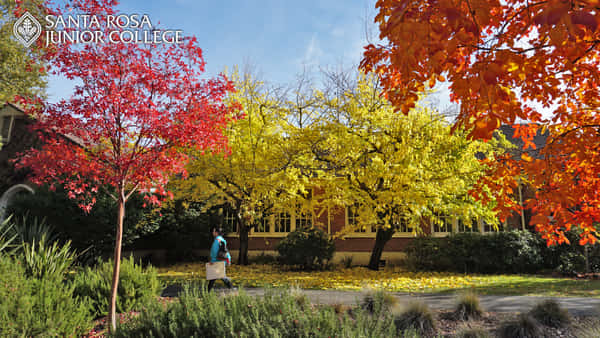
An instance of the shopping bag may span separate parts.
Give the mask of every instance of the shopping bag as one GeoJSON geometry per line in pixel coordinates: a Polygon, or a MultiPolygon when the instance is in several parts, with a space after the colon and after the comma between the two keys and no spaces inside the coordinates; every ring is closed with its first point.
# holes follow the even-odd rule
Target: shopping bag
{"type": "Polygon", "coordinates": [[[225,278],[225,262],[223,261],[217,261],[219,262],[210,263],[206,263],[206,280],[212,280],[225,278]]]}

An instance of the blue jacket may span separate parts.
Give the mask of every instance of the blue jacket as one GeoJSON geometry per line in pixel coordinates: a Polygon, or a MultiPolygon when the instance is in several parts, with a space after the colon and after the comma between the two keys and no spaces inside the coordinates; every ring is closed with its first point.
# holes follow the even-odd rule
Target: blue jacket
{"type": "MultiPolygon", "coordinates": [[[[217,262],[221,260],[217,259],[217,255],[219,250],[219,241],[223,241],[225,244],[227,243],[223,237],[221,236],[217,236],[213,242],[212,247],[211,245],[210,256],[211,262],[217,262]]],[[[231,261],[231,257],[228,251],[227,256],[227,262],[226,260],[227,265],[230,265],[231,261]]]]}

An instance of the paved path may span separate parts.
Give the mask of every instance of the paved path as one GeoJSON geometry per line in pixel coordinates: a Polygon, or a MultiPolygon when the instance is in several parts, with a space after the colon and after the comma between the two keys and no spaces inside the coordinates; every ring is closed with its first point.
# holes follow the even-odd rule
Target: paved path
{"type": "MultiPolygon", "coordinates": [[[[558,301],[562,307],[566,309],[573,315],[597,315],[600,311],[600,298],[552,297],[514,296],[483,295],[479,297],[481,305],[484,311],[497,312],[527,312],[536,304],[541,301],[547,299],[554,299],[558,301]]],[[[313,303],[324,304],[333,304],[354,305],[360,302],[365,293],[360,291],[316,290],[303,290],[300,291],[305,294],[313,303]]],[[[427,304],[431,309],[446,310],[451,310],[454,306],[456,296],[452,294],[422,294],[390,293],[401,303],[405,303],[413,301],[421,301],[427,304]]],[[[172,285],[163,291],[163,296],[168,297],[178,296],[177,295],[181,288],[172,285]]],[[[247,294],[255,296],[262,296],[264,293],[264,289],[260,288],[243,289],[247,294]]],[[[229,293],[224,289],[217,289],[217,291],[223,291],[223,293],[229,293]]]]}

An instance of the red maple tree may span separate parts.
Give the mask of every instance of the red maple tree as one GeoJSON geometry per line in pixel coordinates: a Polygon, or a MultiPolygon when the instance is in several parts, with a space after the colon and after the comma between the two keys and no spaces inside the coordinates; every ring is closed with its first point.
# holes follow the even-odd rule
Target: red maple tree
{"type": "MultiPolygon", "coordinates": [[[[226,140],[222,132],[237,106],[224,104],[223,97],[233,89],[233,84],[223,76],[206,80],[201,79],[205,64],[195,36],[179,44],[95,43],[80,45],[65,43],[59,44],[49,60],[54,72],[79,82],[72,96],[54,104],[44,103],[29,111],[35,119],[35,129],[39,131],[44,144],[38,149],[31,149],[22,154],[16,165],[31,168],[33,183],[64,187],[71,198],[80,200],[80,207],[89,211],[95,201],[94,195],[103,189],[114,198],[118,207],[118,214],[114,256],[114,267],[109,314],[112,330],[116,325],[115,309],[119,274],[125,205],[132,194],[139,192],[151,203],[157,203],[170,194],[164,189],[169,177],[175,174],[185,174],[186,149],[223,149],[226,140]]],[[[102,17],[115,14],[115,2],[107,0],[77,0],[70,2],[71,13],[82,13],[102,17]]],[[[61,14],[65,9],[58,8],[54,11],[61,14]]]]}
{"type": "Polygon", "coordinates": [[[461,104],[457,123],[469,127],[473,138],[489,138],[501,124],[514,124],[520,120],[529,122],[515,125],[515,136],[524,140],[525,152],[517,157],[507,156],[489,162],[490,174],[481,183],[497,191],[498,211],[503,218],[521,207],[509,197],[521,181],[530,185],[536,196],[525,202],[534,214],[530,222],[550,244],[568,242],[564,232],[577,227],[581,232],[580,244],[595,243],[598,237],[597,225],[600,220],[600,58],[598,22],[600,18],[600,2],[596,0],[550,0],[546,1],[494,0],[378,0],[377,5],[379,12],[375,19],[379,26],[382,43],[367,45],[361,68],[381,74],[387,97],[397,108],[405,112],[416,104],[420,92],[439,81],[449,81],[452,100],[461,104]],[[545,133],[548,137],[545,145],[538,150],[532,140],[537,133],[545,133]]]}

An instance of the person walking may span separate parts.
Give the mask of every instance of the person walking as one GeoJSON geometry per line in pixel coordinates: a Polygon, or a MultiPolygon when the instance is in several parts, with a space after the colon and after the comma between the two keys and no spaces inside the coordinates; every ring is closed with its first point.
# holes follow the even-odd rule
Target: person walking
{"type": "MultiPolygon", "coordinates": [[[[210,264],[214,264],[215,262],[224,261],[226,266],[231,265],[231,257],[227,249],[224,259],[219,256],[220,247],[227,248],[227,244],[223,236],[223,232],[221,228],[212,228],[212,233],[214,240],[211,247],[210,254],[210,264]]],[[[225,277],[221,279],[229,289],[232,289],[232,284],[230,279],[225,276],[225,277]]],[[[208,287],[208,291],[211,291],[214,286],[216,280],[209,280],[208,287]]]]}

